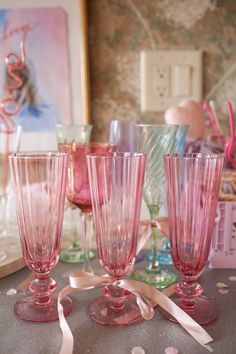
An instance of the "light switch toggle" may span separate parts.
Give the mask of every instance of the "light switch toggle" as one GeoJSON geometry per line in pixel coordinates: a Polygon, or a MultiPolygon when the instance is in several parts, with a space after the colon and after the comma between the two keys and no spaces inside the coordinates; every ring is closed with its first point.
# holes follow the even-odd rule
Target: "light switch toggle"
{"type": "Polygon", "coordinates": [[[187,96],[191,95],[191,67],[187,65],[178,65],[173,67],[173,92],[174,96],[187,96]]]}

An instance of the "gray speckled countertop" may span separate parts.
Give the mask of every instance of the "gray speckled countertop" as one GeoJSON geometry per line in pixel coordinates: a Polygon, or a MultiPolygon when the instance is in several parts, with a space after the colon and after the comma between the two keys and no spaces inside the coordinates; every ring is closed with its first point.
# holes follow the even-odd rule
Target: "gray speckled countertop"
{"type": "MultiPolygon", "coordinates": [[[[67,319],[75,339],[74,353],[107,354],[130,354],[133,346],[140,346],[144,349],[146,354],[164,354],[166,346],[176,346],[181,354],[205,354],[209,352],[199,344],[180,326],[170,322],[163,318],[156,308],[154,318],[149,321],[145,321],[133,327],[117,328],[109,328],[96,324],[87,317],[86,309],[91,300],[101,293],[101,289],[93,289],[71,296],[73,303],[73,309],[67,319]]],[[[17,299],[25,295],[21,292],[7,297],[6,292],[11,288],[16,288],[19,283],[25,279],[29,272],[26,268],[14,274],[0,280],[0,354],[59,354],[61,342],[61,334],[58,322],[36,324],[22,321],[14,315],[13,306],[17,299]]],[[[219,319],[205,328],[215,341],[211,345],[215,354],[236,354],[236,337],[235,333],[236,313],[236,282],[229,282],[228,277],[236,274],[236,270],[212,270],[206,269],[200,280],[207,296],[214,297],[220,309],[219,319]],[[217,282],[231,283],[229,294],[224,295],[219,293],[216,287],[217,282]]],[[[58,263],[51,276],[58,282],[58,289],[64,288],[68,281],[67,275],[70,271],[79,270],[81,266],[73,264],[58,263]]],[[[94,268],[98,269],[98,261],[94,259],[93,264],[94,268]]],[[[138,266],[145,266],[143,262],[138,266]]]]}

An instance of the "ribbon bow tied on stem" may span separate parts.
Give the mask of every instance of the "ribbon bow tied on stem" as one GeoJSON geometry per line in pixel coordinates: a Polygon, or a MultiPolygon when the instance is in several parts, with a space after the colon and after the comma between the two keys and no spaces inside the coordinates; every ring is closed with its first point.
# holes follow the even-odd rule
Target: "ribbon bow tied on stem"
{"type": "MultiPolygon", "coordinates": [[[[167,297],[174,293],[174,286],[169,287],[161,292],[149,285],[133,280],[127,279],[115,280],[108,275],[103,275],[101,276],[85,272],[74,272],[69,275],[69,282],[70,284],[61,291],[58,296],[58,311],[60,326],[63,335],[63,339],[60,354],[72,354],[73,350],[74,339],[71,331],[65,319],[61,302],[64,297],[75,292],[78,292],[95,288],[115,284],[124,289],[134,294],[141,313],[144,319],[149,320],[153,317],[154,313],[153,308],[158,305],[160,306],[172,315],[200,344],[210,351],[213,349],[207,344],[213,341],[206,331],[186,313],[172,301],[167,297]]],[[[145,227],[137,247],[137,254],[149,238],[151,231],[150,221],[146,221],[142,223],[145,227]]],[[[160,228],[164,233],[165,227],[167,231],[168,224],[166,218],[161,218],[156,220],[156,226],[160,228]]],[[[132,312],[131,316],[136,316],[136,314],[132,312]]]]}

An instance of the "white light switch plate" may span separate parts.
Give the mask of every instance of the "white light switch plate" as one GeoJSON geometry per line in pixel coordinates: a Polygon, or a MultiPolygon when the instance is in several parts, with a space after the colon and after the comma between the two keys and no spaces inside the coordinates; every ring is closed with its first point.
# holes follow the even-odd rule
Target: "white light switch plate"
{"type": "Polygon", "coordinates": [[[198,101],[202,100],[202,51],[194,50],[188,51],[145,51],[141,52],[140,62],[141,72],[141,110],[144,112],[159,112],[164,111],[171,106],[176,106],[184,99],[192,99],[198,101]]]}

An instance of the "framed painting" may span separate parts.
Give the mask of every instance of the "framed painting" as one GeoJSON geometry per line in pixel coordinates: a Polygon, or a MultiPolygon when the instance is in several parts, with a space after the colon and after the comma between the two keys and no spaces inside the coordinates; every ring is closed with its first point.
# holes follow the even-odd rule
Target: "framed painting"
{"type": "MultiPolygon", "coordinates": [[[[26,64],[19,73],[22,83],[21,87],[16,94],[17,100],[21,110],[15,118],[15,122],[23,126],[23,134],[26,138],[22,139],[21,150],[41,150],[48,149],[52,144],[52,134],[55,130],[55,124],[68,124],[72,123],[85,124],[90,122],[89,99],[88,56],[87,31],[86,0],[0,0],[0,74],[3,79],[0,83],[0,100],[5,97],[6,85],[9,80],[4,59],[11,52],[21,55],[20,47],[23,37],[25,37],[26,64]],[[35,135],[38,141],[40,132],[40,142],[46,147],[44,148],[35,143],[35,135]],[[32,149],[28,146],[33,144],[32,149]]],[[[55,137],[53,144],[55,148],[55,137]]]]}

